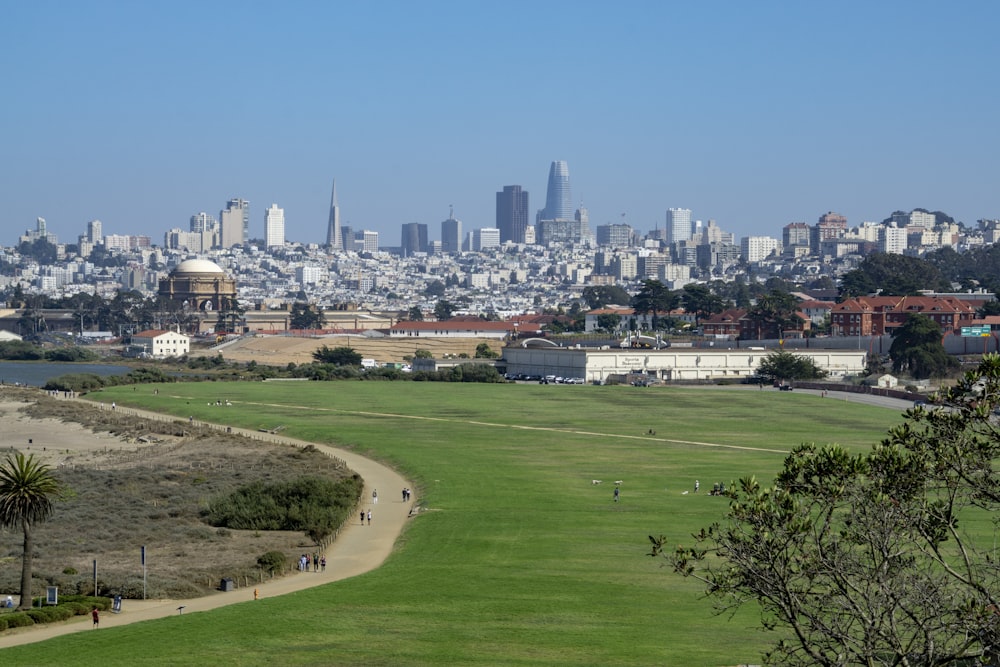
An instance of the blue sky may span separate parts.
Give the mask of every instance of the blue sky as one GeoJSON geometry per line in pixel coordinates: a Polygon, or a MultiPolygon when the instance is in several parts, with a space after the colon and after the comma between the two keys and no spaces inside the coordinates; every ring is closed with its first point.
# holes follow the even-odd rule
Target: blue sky
{"type": "Polygon", "coordinates": [[[186,229],[192,213],[217,213],[232,196],[251,201],[251,237],[263,238],[264,210],[273,202],[285,209],[288,240],[323,242],[332,180],[336,177],[343,224],[380,231],[383,245],[398,245],[401,223],[425,222],[436,239],[451,204],[467,230],[495,223],[495,192],[512,183],[529,190],[531,214],[543,205],[549,163],[568,160],[574,203],[588,207],[592,226],[623,219],[643,231],[662,226],[667,207],[685,207],[735,233],[778,235],[788,221],[813,222],[830,209],[845,214],[852,225],[916,207],[945,211],[967,223],[1000,216],[997,123],[1000,3],[988,2],[546,2],[62,2],[5,2],[0,38],[3,69],[0,121],[0,196],[4,210],[2,244],[10,245],[42,215],[63,242],[74,242],[89,219],[102,219],[105,233],[149,234],[158,245],[169,227],[186,229]]]}

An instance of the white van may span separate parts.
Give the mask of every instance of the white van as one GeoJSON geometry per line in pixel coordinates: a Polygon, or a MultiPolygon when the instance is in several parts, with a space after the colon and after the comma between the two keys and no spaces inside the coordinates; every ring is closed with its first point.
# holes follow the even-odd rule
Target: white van
{"type": "Polygon", "coordinates": [[[375,369],[378,365],[375,359],[368,358],[363,358],[361,362],[362,368],[367,369],[375,369]]]}

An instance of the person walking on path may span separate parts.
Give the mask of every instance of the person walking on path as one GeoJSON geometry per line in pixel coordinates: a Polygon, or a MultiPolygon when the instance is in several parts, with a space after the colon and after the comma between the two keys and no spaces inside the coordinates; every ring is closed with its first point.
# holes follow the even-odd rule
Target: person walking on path
{"type": "Polygon", "coordinates": [[[367,513],[368,526],[369,525],[371,524],[372,514],[371,510],[370,509],[367,513]]]}
{"type": "Polygon", "coordinates": [[[253,596],[254,594],[254,600],[259,600],[259,591],[256,587],[254,590],[253,596]]]}
{"type": "Polygon", "coordinates": [[[99,625],[99,610],[95,605],[91,613],[93,621],[93,627],[98,629],[99,625]]]}
{"type": "Polygon", "coordinates": [[[325,573],[326,565],[326,559],[325,555],[323,556],[322,556],[320,561],[321,565],[321,571],[325,573]]]}
{"type": "Polygon", "coordinates": [[[377,504],[378,500],[377,488],[372,493],[373,504],[377,504]]]}
{"type": "Polygon", "coordinates": [[[319,555],[314,552],[312,557],[313,567],[313,572],[318,572],[320,566],[319,555]]]}

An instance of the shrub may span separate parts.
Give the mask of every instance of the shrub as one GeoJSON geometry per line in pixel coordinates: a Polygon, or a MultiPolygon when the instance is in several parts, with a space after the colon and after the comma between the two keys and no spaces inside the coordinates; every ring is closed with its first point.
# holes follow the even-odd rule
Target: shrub
{"type": "Polygon", "coordinates": [[[280,573],[284,568],[287,560],[286,554],[280,551],[270,551],[260,555],[257,559],[257,563],[260,568],[269,573],[280,573]]]}
{"type": "Polygon", "coordinates": [[[15,612],[2,617],[6,620],[8,628],[26,627],[34,625],[35,621],[25,612],[15,612]]]}
{"type": "Polygon", "coordinates": [[[319,541],[331,533],[345,521],[360,497],[363,480],[357,475],[337,481],[316,477],[302,477],[291,481],[267,484],[259,482],[244,486],[229,494],[213,499],[205,513],[206,521],[214,526],[245,530],[293,530],[306,532],[312,539],[319,541]]]}

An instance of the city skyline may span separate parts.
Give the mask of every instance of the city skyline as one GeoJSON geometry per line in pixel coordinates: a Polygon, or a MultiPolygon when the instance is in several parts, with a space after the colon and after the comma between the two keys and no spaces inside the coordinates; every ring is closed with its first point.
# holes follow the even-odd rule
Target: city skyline
{"type": "Polygon", "coordinates": [[[401,225],[415,220],[435,230],[451,209],[467,230],[494,226],[497,191],[513,183],[534,194],[534,209],[542,208],[547,165],[562,159],[572,166],[573,207],[586,206],[592,226],[623,221],[642,232],[664,227],[668,208],[683,208],[738,235],[776,235],[790,222],[814,223],[825,211],[841,212],[852,226],[918,207],[944,211],[966,224],[1000,215],[995,148],[1000,137],[991,115],[998,99],[991,66],[1000,54],[991,33],[1000,13],[995,3],[840,3],[822,6],[761,3],[698,7],[638,1],[618,7],[596,2],[512,3],[503,16],[474,4],[441,1],[424,7],[395,1],[370,6],[194,4],[135,6],[97,0],[84,6],[26,2],[9,6],[5,45],[8,103],[0,111],[6,158],[0,169],[7,246],[42,216],[62,242],[75,242],[90,220],[102,220],[104,234],[145,234],[160,244],[164,233],[203,211],[216,216],[233,198],[251,202],[248,238],[264,238],[263,211],[273,201],[284,209],[288,240],[322,245],[328,236],[331,179],[337,178],[343,225],[395,238],[401,225]],[[185,45],[218,43],[221,25],[246,48],[195,49],[185,45]],[[330,40],[327,26],[345,26],[330,40]]]}

